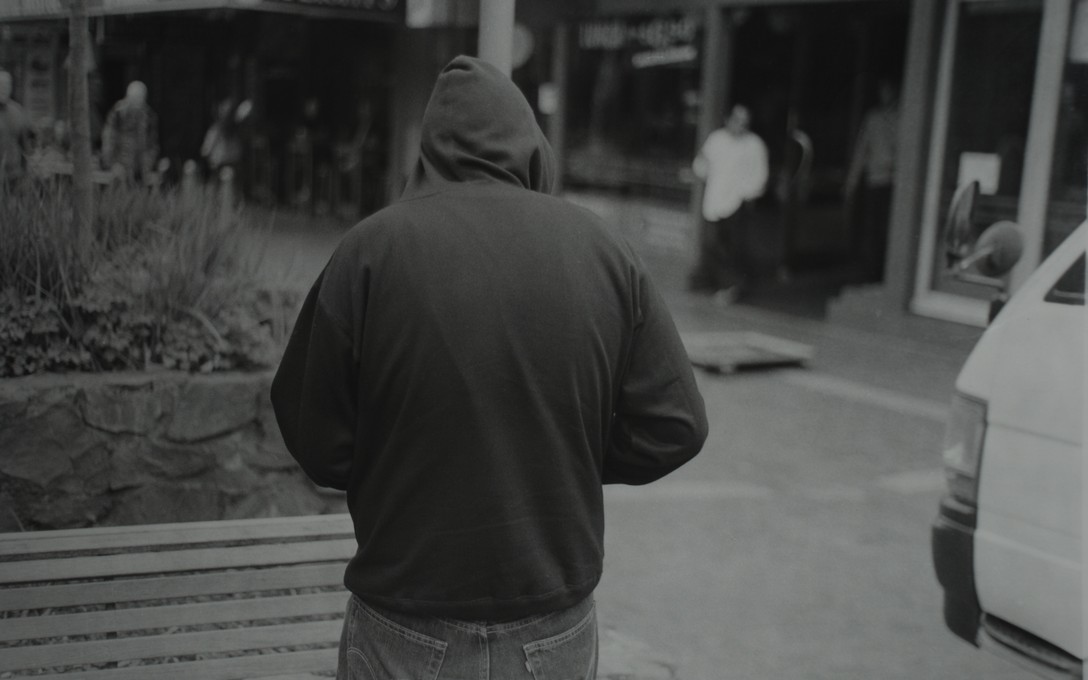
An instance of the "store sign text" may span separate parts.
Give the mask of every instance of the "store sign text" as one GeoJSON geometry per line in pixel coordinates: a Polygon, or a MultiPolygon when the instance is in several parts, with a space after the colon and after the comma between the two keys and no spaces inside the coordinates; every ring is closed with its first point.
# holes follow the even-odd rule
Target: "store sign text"
{"type": "Polygon", "coordinates": [[[632,55],[631,60],[633,66],[637,69],[694,62],[698,56],[697,49],[692,45],[681,45],[667,48],[636,53],[632,55]]]}
{"type": "Polygon", "coordinates": [[[698,26],[696,20],[690,16],[671,18],[655,18],[636,21],[610,20],[583,23],[579,27],[579,47],[588,50],[618,50],[630,45],[655,50],[660,50],[681,45],[690,45],[695,42],[698,26]]]}

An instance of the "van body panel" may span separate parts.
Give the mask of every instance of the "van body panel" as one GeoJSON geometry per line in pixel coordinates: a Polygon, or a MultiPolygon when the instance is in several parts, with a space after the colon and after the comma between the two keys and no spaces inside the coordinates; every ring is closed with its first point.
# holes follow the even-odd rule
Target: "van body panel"
{"type": "Polygon", "coordinates": [[[976,591],[983,611],[1005,620],[1015,621],[1017,627],[1048,641],[1072,655],[1081,658],[1085,657],[1082,624],[1080,563],[1057,559],[1053,554],[1006,538],[999,534],[979,529],[975,534],[976,591]]]}
{"type": "Polygon", "coordinates": [[[1083,625],[1084,599],[1081,571],[1082,549],[1082,514],[1080,510],[1082,454],[1079,447],[1055,440],[1042,440],[1031,433],[997,428],[987,434],[980,480],[978,520],[974,540],[974,563],[976,591],[982,610],[1012,623],[1083,659],[1086,655],[1083,625]]]}
{"type": "Polygon", "coordinates": [[[1043,440],[1055,439],[1066,443],[1079,445],[1083,437],[1084,415],[1083,385],[1085,328],[1085,307],[1045,301],[1047,293],[1061,275],[1084,251],[1071,250],[1047,262],[1048,267],[1037,272],[1051,276],[1032,277],[1015,299],[998,317],[1000,325],[995,324],[993,341],[995,362],[987,368],[991,375],[988,399],[988,419],[991,426],[1031,433],[1043,440]]]}
{"type": "Polygon", "coordinates": [[[1072,503],[1080,499],[1082,454],[1079,447],[1054,440],[1040,441],[1029,433],[1007,430],[988,432],[980,483],[980,502],[977,528],[981,533],[1001,528],[1000,535],[1023,544],[1045,550],[1062,560],[1080,561],[1082,514],[1072,503]],[[992,499],[1002,498],[1002,502],[985,502],[983,493],[990,493],[992,499]]]}
{"type": "Polygon", "coordinates": [[[1083,223],[1023,284],[980,339],[957,379],[957,390],[987,403],[987,422],[979,472],[977,522],[974,537],[973,572],[979,607],[984,614],[994,616],[1045,640],[1080,659],[1088,658],[1088,632],[1085,628],[1086,595],[1082,576],[1085,472],[1084,445],[1085,416],[1086,308],[1082,305],[1046,301],[1048,291],[1085,251],[1088,229],[1083,223]]]}

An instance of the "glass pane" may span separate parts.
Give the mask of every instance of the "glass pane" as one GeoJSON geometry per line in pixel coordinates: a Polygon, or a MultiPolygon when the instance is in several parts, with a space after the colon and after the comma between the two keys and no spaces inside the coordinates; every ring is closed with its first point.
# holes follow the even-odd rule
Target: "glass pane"
{"type": "Polygon", "coordinates": [[[1060,304],[1079,305],[1084,306],[1085,300],[1086,256],[1082,254],[1077,260],[1063,275],[1046,296],[1046,301],[1060,304]]]}
{"type": "Polygon", "coordinates": [[[1054,161],[1051,179],[1047,221],[1044,234],[1043,255],[1049,254],[1085,219],[1088,206],[1088,0],[1078,0],[1073,16],[1068,57],[1064,72],[1054,150],[1054,161]]]}
{"type": "MultiPolygon", "coordinates": [[[[1042,16],[1042,0],[1012,2],[965,2],[960,6],[953,64],[947,135],[940,187],[938,225],[943,225],[949,202],[958,185],[977,178],[981,186],[975,216],[977,225],[982,228],[999,220],[1017,220],[1042,16]]],[[[946,274],[943,239],[937,239],[931,287],[935,290],[988,299],[993,290],[953,280],[946,274]]]]}
{"type": "Polygon", "coordinates": [[[579,104],[568,108],[568,145],[566,175],[568,184],[614,187],[632,185],[669,195],[687,195],[689,187],[681,181],[683,171],[689,167],[698,122],[702,39],[701,14],[667,14],[595,20],[578,25],[570,69],[569,101],[579,104]]]}

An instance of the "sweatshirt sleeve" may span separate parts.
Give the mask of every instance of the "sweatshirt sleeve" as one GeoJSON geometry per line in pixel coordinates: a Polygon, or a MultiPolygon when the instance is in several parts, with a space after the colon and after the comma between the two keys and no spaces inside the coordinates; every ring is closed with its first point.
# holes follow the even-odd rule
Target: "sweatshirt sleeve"
{"type": "Polygon", "coordinates": [[[707,436],[708,427],[703,399],[698,390],[690,362],[665,303],[649,280],[643,277],[640,281],[641,322],[636,327],[626,371],[620,386],[612,428],[610,447],[605,457],[602,481],[606,483],[644,484],[657,480],[683,465],[700,451],[707,436]]]}
{"type": "Polygon", "coordinates": [[[271,386],[271,399],[277,422],[288,450],[311,479],[318,485],[343,490],[347,488],[353,465],[357,411],[357,374],[350,336],[329,313],[321,300],[323,272],[305,300],[271,386]]]}

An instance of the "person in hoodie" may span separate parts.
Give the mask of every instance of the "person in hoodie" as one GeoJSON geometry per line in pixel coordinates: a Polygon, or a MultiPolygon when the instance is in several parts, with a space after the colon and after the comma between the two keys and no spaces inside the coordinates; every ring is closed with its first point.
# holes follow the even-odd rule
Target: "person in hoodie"
{"type": "Polygon", "coordinates": [[[339,678],[593,678],[597,669],[597,627],[593,593],[603,571],[603,483],[647,484],[673,471],[698,453],[708,432],[704,404],[671,316],[635,253],[593,214],[552,195],[554,157],[527,101],[508,77],[481,60],[462,56],[449,63],[439,76],[422,120],[419,160],[401,198],[348,231],[306,298],[272,384],[271,401],[287,447],[314,483],[345,491],[359,549],[346,567],[345,584],[351,592],[340,648],[339,678]]]}

